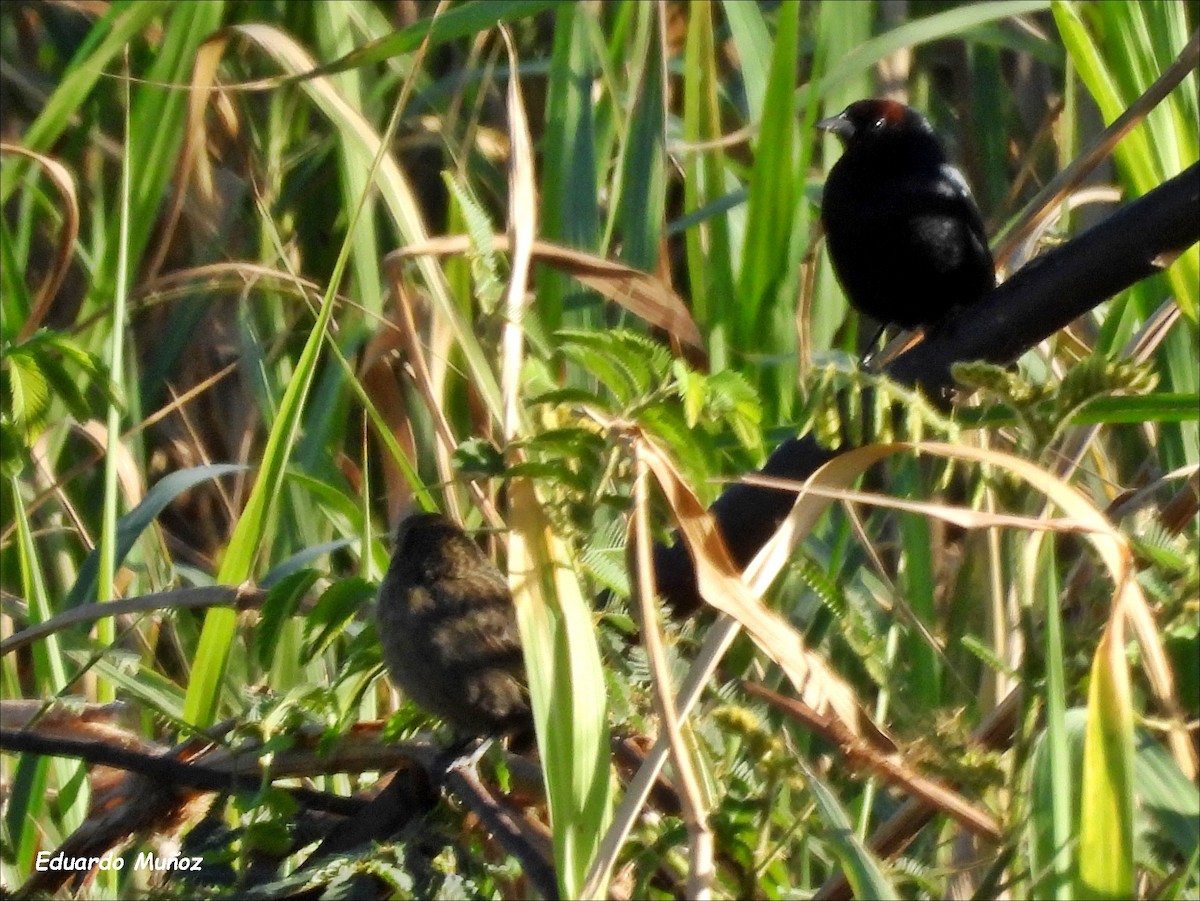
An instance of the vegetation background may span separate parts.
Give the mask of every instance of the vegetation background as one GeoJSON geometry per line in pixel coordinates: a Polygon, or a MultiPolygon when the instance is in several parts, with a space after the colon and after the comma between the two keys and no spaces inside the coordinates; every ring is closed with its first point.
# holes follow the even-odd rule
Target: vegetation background
{"type": "MultiPolygon", "coordinates": [[[[1,636],[55,624],[0,656],[1,723],[124,747],[164,749],[222,722],[219,745],[261,760],[307,748],[316,762],[303,784],[342,796],[371,786],[385,767],[377,756],[352,773],[320,767],[356,725],[391,716],[390,741],[433,726],[387,687],[367,611],[389,555],[387,531],[405,508],[434,505],[487,532],[490,549],[513,573],[537,712],[559,883],[564,895],[806,897],[844,873],[859,897],[1195,897],[1200,889],[1196,725],[1199,714],[1197,248],[1023,357],[1019,370],[975,372],[976,391],[952,419],[912,400],[908,420],[874,434],[878,453],[817,485],[856,484],[873,495],[807,501],[811,522],[764,596],[775,636],[735,637],[691,716],[669,734],[684,808],[625,820],[607,730],[660,733],[664,677],[676,686],[707,647],[713,616],[664,623],[662,660],[630,595],[625,523],[636,509],[666,538],[692,489],[705,504],[788,436],[841,423],[869,380],[853,367],[866,334],[813,245],[822,179],[839,149],[810,126],[858,97],[889,94],[926,111],[961,163],[998,242],[1046,185],[1198,38],[1196,2],[539,2],[169,2],[3,3],[0,20],[3,99],[1,636]],[[825,703],[866,712],[896,740],[899,783],[742,689],[742,679],[794,696],[801,666],[819,675],[825,703]],[[989,827],[969,831],[946,805],[901,851],[870,843],[922,775],[950,787],[989,827]],[[970,737],[1015,690],[1015,729],[990,747],[970,737]],[[538,249],[531,272],[494,234],[570,247],[538,249]]],[[[386,847],[286,879],[311,849],[291,795],[266,780],[255,791],[199,794],[106,847],[204,850],[207,869],[192,881],[124,869],[61,890],[83,897],[363,891],[363,879],[392,896],[522,896],[521,870],[449,801],[386,847]]],[[[11,892],[30,878],[36,855],[98,825],[112,777],[68,757],[4,753],[0,883],[11,892]]],[[[1071,197],[1070,210],[1003,261],[1007,268],[1198,161],[1195,67],[1071,197]]]]}

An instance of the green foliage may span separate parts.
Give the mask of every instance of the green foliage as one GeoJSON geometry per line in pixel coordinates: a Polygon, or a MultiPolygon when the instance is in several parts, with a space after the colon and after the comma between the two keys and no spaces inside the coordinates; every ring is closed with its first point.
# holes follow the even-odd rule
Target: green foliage
{"type": "MultiPolygon", "coordinates": [[[[581,413],[594,409],[617,423],[636,423],[657,437],[676,454],[698,483],[723,469],[720,457],[731,456],[747,468],[761,461],[763,449],[761,404],[752,385],[737,373],[726,371],[707,375],[672,357],[666,348],[645,335],[619,328],[603,331],[560,330],[556,335],[556,359],[562,366],[573,366],[580,376],[575,382],[589,387],[556,388],[531,396],[530,403],[564,406],[581,413]]],[[[526,444],[541,473],[554,471],[567,483],[589,484],[589,473],[603,471],[608,444],[597,437],[594,424],[584,418],[585,426],[543,431],[526,444]]]]}
{"type": "Polygon", "coordinates": [[[957,427],[953,420],[937,409],[921,392],[896,383],[884,376],[833,361],[812,372],[806,383],[804,399],[800,414],[800,432],[812,431],[824,447],[836,449],[844,445],[859,446],[869,443],[885,443],[897,441],[955,440],[957,427]]]}
{"type": "Polygon", "coordinates": [[[500,280],[500,263],[494,248],[493,235],[496,229],[472,189],[470,184],[444,171],[441,176],[461,212],[471,243],[469,257],[475,297],[486,316],[494,313],[504,290],[500,280]]]}
{"type": "MultiPolygon", "coordinates": [[[[96,613],[0,657],[3,701],[96,695],[98,680],[134,711],[127,734],[169,748],[216,718],[236,722],[225,742],[272,758],[314,727],[326,753],[362,722],[387,719],[389,741],[438,727],[437,720],[386,689],[369,608],[389,555],[389,518],[406,505],[460,510],[469,529],[484,520],[468,481],[506,515],[515,476],[532,478],[555,533],[570,546],[602,659],[610,718],[623,730],[656,735],[650,671],[630,610],[626,539],[634,472],[620,426],[634,422],[661,443],[706,504],[790,436],[814,433],[826,447],[927,439],[1006,450],[1057,474],[1118,522],[1172,668],[1185,720],[1200,716],[1199,543],[1192,491],[1200,447],[1197,248],[1007,368],[963,364],[949,407],[856,366],[861,330],[813,237],[823,177],[839,151],[810,125],[856,97],[898,89],[929,115],[969,177],[994,235],[1096,136],[1159,76],[1197,30],[1196,3],[1071,3],[1046,0],[929,4],[816,3],[565,4],[531,0],[437,3],[0,4],[6,128],[0,233],[0,601],[5,629],[96,613]],[[509,226],[509,79],[517,79],[530,120],[539,237],[653,273],[686,300],[707,358],[677,354],[668,337],[559,271],[534,266],[518,397],[502,396],[499,339],[509,262],[490,238],[509,226]],[[462,258],[419,257],[403,266],[424,368],[397,337],[388,252],[464,232],[462,258]],[[267,588],[258,611],[180,609],[184,591],[216,584],[267,588]],[[94,603],[148,597],[157,607],[115,620],[94,603]],[[519,63],[510,71],[495,26],[512,32],[519,63]],[[508,402],[519,420],[511,446],[503,445],[508,402]],[[903,55],[903,81],[880,78],[903,55]],[[211,62],[218,91],[197,83],[211,62]]],[[[715,841],[715,897],[806,898],[843,872],[860,896],[1069,895],[1080,872],[1097,872],[1103,854],[1080,850],[1083,712],[1113,594],[1081,536],[1048,536],[1032,562],[1033,529],[951,527],[931,516],[847,502],[822,514],[767,597],[898,742],[897,758],[999,818],[1005,841],[962,870],[960,826],[940,815],[896,859],[877,856],[867,838],[894,813],[902,791],[844,765],[844,752],[743,695],[738,678],[783,685],[777,669],[743,636],[686,724],[715,841]],[[969,737],[1011,687],[1020,689],[1019,738],[987,751],[969,737]]],[[[305,891],[336,897],[517,897],[521,871],[448,800],[394,842],[303,869],[306,811],[276,785],[217,797],[180,825],[184,852],[204,854],[203,880],[159,883],[100,874],[80,896],[273,897],[305,891]]],[[[1198,891],[1196,793],[1157,732],[1132,729],[1132,843],[1121,861],[1140,897],[1194,897],[1198,891]]],[[[39,849],[55,848],[90,820],[91,785],[77,761],[0,755],[6,798],[0,884],[17,893],[39,849]]],[[[974,512],[1056,516],[1042,493],[987,468],[918,457],[878,464],[862,477],[864,491],[974,512]]],[[[1197,161],[1197,85],[1194,71],[1118,145],[1106,177],[1133,199],[1197,161]]],[[[616,862],[630,897],[683,895],[689,832],[676,812],[659,810],[637,823],[616,862]]],[[[707,616],[663,627],[672,681],[678,685],[712,624],[707,616]]],[[[1136,722],[1157,731],[1167,714],[1151,700],[1142,647],[1129,644],[1136,722]]],[[[305,786],[344,795],[377,787],[373,773],[306,776],[305,786]]],[[[1092,211],[1075,207],[1054,228],[1067,241],[1092,211]]],[[[652,527],[666,541],[676,527],[655,495],[652,527]]],[[[507,535],[481,533],[502,564],[507,535]]],[[[145,847],[174,824],[150,823],[145,847]]]]}
{"type": "Polygon", "coordinates": [[[28,462],[23,453],[41,434],[53,416],[69,415],[81,422],[90,418],[98,400],[115,401],[116,391],[99,359],[66,335],[43,328],[24,341],[10,343],[7,337],[0,348],[0,394],[5,402],[0,416],[0,430],[3,434],[0,468],[8,475],[16,475],[28,462]]]}
{"type": "Polygon", "coordinates": [[[1141,395],[1151,393],[1159,381],[1157,375],[1149,365],[1126,360],[1114,360],[1102,355],[1093,355],[1068,368],[1060,380],[1035,381],[1021,372],[980,362],[954,365],[954,377],[961,385],[979,390],[986,401],[1002,404],[1015,415],[1024,448],[1029,451],[1038,451],[1055,445],[1084,409],[1097,400],[1119,394],[1141,395]]]}
{"type": "MultiPolygon", "coordinates": [[[[1167,859],[1188,859],[1197,853],[1197,841],[1200,837],[1195,824],[1200,816],[1200,795],[1195,786],[1180,773],[1176,764],[1157,742],[1143,730],[1138,730],[1134,755],[1133,785],[1136,799],[1134,830],[1139,837],[1134,849],[1138,865],[1162,878],[1168,869],[1167,859]],[[1175,846],[1169,850],[1160,843],[1165,839],[1175,846]],[[1161,828],[1167,822],[1173,823],[1168,829],[1161,828]]],[[[1034,892],[1044,895],[1053,890],[1053,875],[1042,868],[1053,853],[1048,812],[1045,806],[1033,805],[1028,827],[1033,836],[1031,861],[1034,892]]],[[[1084,731],[1088,712],[1079,707],[1067,711],[1067,737],[1073,772],[1079,772],[1082,760],[1084,731]]],[[[1039,735],[1035,745],[1031,771],[1032,791],[1047,796],[1051,790],[1045,735],[1039,735]]],[[[1075,822],[1071,840],[1077,837],[1080,796],[1078,784],[1068,786],[1075,822]]],[[[1067,876],[1075,879],[1073,869],[1067,876]]]]}

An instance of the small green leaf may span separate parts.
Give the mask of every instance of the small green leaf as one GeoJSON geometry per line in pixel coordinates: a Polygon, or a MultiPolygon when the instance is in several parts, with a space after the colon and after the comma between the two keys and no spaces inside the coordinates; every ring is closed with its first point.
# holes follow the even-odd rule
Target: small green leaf
{"type": "Polygon", "coordinates": [[[305,569],[285,577],[276,583],[269,591],[261,609],[261,617],[254,639],[254,648],[259,665],[265,670],[270,670],[283,623],[297,612],[300,602],[320,576],[319,572],[313,569],[305,569]]]}
{"type": "Polygon", "coordinates": [[[335,583],[327,589],[307,616],[305,622],[306,656],[318,656],[340,634],[346,623],[361,608],[373,600],[378,588],[362,578],[348,578],[335,583]]]}

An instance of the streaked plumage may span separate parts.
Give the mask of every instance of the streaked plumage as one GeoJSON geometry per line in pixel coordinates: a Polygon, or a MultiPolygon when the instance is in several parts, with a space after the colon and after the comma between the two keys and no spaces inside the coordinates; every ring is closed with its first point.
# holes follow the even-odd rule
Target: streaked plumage
{"type": "Polygon", "coordinates": [[[523,657],[511,592],[503,576],[464,530],[441,514],[417,513],[398,524],[391,564],[380,588],[376,614],[384,660],[393,682],[421,707],[447,721],[462,738],[516,734],[528,739],[533,734],[523,657]]]}

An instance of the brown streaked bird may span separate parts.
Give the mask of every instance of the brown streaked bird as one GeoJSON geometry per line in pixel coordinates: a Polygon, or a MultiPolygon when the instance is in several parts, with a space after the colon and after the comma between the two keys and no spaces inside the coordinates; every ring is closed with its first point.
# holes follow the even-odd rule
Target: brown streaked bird
{"type": "Polygon", "coordinates": [[[434,513],[413,513],[397,525],[392,560],[379,591],[376,614],[384,661],[393,682],[421,707],[445,720],[456,731],[458,740],[512,735],[514,743],[525,744],[532,740],[533,726],[522,650],[512,596],[505,578],[470,537],[446,516],[434,513]]]}

